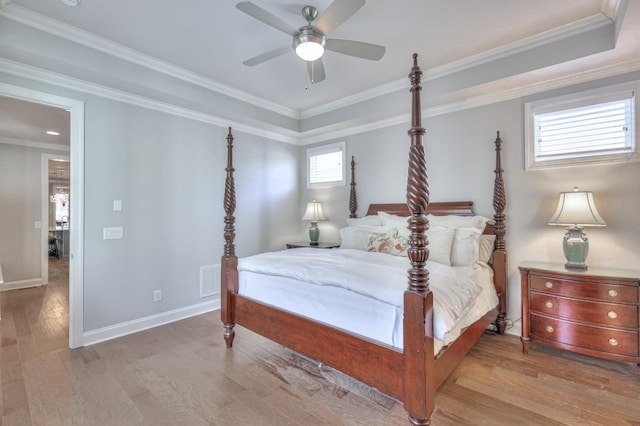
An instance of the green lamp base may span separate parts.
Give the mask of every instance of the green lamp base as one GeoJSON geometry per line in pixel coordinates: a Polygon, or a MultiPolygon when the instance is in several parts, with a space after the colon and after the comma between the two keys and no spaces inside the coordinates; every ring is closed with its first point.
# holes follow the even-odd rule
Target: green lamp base
{"type": "Polygon", "coordinates": [[[311,222],[311,224],[309,230],[310,245],[318,245],[319,235],[320,231],[318,227],[317,222],[311,222]]]}
{"type": "Polygon", "coordinates": [[[586,270],[588,268],[585,262],[589,249],[589,243],[586,235],[581,227],[573,227],[568,228],[563,240],[563,248],[564,254],[567,260],[565,267],[569,269],[586,270]]]}

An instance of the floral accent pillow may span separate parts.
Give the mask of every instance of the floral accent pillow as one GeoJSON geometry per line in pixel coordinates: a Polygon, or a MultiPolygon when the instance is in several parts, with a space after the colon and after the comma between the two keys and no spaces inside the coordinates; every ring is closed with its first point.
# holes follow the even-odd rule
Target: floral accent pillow
{"type": "Polygon", "coordinates": [[[408,243],[408,239],[405,235],[400,235],[398,229],[393,228],[387,232],[375,233],[371,234],[367,246],[367,251],[374,252],[379,252],[399,256],[407,256],[408,243]]]}

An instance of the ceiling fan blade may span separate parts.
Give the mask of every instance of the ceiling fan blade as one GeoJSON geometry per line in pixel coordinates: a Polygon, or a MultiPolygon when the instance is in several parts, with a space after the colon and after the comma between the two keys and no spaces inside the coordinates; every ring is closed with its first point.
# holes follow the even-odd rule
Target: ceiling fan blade
{"type": "Polygon", "coordinates": [[[325,72],[323,63],[321,58],[315,61],[307,61],[307,69],[309,77],[312,83],[317,83],[325,79],[325,72]]]}
{"type": "Polygon", "coordinates": [[[326,35],[327,35],[349,18],[367,2],[364,0],[335,0],[325,11],[315,24],[316,27],[326,35]]]}
{"type": "Polygon", "coordinates": [[[256,19],[272,27],[292,36],[298,31],[287,23],[264,9],[248,1],[246,2],[240,2],[236,4],[236,8],[256,19]]]}
{"type": "Polygon", "coordinates": [[[291,46],[283,46],[283,47],[267,52],[249,59],[243,62],[244,65],[249,66],[254,66],[274,58],[282,55],[291,51],[291,46]]]}
{"type": "Polygon", "coordinates": [[[326,49],[343,54],[376,61],[381,59],[385,53],[385,47],[368,43],[349,40],[333,39],[328,39],[326,43],[326,49]]]}

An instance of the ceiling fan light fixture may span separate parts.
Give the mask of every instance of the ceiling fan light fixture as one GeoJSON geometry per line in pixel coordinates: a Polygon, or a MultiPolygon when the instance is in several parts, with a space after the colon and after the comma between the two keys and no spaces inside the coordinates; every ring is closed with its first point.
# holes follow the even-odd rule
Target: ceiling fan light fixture
{"type": "Polygon", "coordinates": [[[299,34],[294,37],[294,48],[297,56],[306,61],[313,61],[317,60],[323,56],[325,50],[326,38],[323,34],[311,26],[307,26],[302,28],[299,34]]]}

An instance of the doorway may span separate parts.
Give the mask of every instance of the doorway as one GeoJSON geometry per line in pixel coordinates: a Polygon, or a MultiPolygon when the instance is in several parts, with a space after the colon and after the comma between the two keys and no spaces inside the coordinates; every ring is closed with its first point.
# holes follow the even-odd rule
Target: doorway
{"type": "MultiPolygon", "coordinates": [[[[69,112],[69,155],[67,159],[70,163],[70,199],[74,201],[69,206],[69,217],[68,226],[74,231],[69,234],[69,333],[69,348],[83,347],[83,258],[84,186],[84,102],[30,89],[24,87],[0,83],[0,96],[63,109],[69,112]]],[[[47,249],[42,251],[42,276],[48,278],[48,207],[50,196],[48,188],[48,174],[42,173],[41,185],[42,191],[42,204],[40,219],[35,221],[34,228],[40,228],[42,247],[47,249]],[[46,267],[47,275],[43,274],[46,267]]],[[[7,281],[7,271],[11,269],[3,265],[5,284],[7,281]]],[[[46,159],[40,169],[48,169],[48,158],[46,159]]],[[[39,143],[27,141],[29,146],[37,147],[39,143]]]]}

